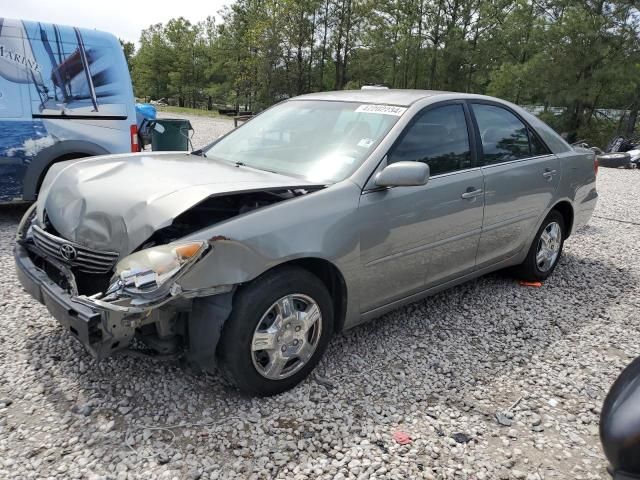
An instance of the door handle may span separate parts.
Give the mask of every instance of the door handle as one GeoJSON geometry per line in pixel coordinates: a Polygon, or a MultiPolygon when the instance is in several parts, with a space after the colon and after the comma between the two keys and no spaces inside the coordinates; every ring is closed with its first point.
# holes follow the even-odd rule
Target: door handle
{"type": "Polygon", "coordinates": [[[556,175],[556,170],[545,169],[545,170],[542,175],[548,180],[550,181],[552,178],[555,173],[556,175]]]}
{"type": "Polygon", "coordinates": [[[472,199],[482,194],[484,190],[480,189],[474,189],[476,190],[467,191],[463,193],[462,192],[461,198],[466,199],[472,199]]]}

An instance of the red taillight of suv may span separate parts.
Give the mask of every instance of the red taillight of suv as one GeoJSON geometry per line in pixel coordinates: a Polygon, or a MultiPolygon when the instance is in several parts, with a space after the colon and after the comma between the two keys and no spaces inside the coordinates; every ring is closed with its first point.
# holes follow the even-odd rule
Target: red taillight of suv
{"type": "Polygon", "coordinates": [[[139,142],[138,137],[138,132],[137,125],[133,123],[130,127],[131,145],[131,152],[139,152],[140,150],[139,142]]]}
{"type": "Polygon", "coordinates": [[[595,154],[594,161],[594,170],[596,177],[598,173],[599,165],[598,156],[596,155],[595,154]]]}

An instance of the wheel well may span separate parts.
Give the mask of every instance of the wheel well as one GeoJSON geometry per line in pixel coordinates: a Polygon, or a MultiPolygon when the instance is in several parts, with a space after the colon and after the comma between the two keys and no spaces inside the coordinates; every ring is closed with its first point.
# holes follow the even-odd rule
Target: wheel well
{"type": "Polygon", "coordinates": [[[71,153],[68,153],[55,158],[51,161],[43,171],[40,176],[38,180],[35,192],[39,193],[40,188],[48,171],[53,164],[63,161],[75,159],[82,158],[89,156],[91,156],[91,154],[84,153],[80,152],[75,152],[71,153]]]}
{"type": "Polygon", "coordinates": [[[562,201],[555,205],[553,209],[558,211],[562,215],[565,224],[566,232],[566,239],[570,236],[572,230],[574,218],[574,214],[573,209],[570,203],[566,201],[562,201]]]}
{"type": "Polygon", "coordinates": [[[315,275],[324,283],[332,297],[335,317],[334,320],[334,331],[338,332],[342,330],[345,321],[347,304],[347,292],[346,283],[338,268],[329,261],[319,258],[304,258],[287,262],[278,266],[289,265],[295,265],[304,269],[315,275]]]}

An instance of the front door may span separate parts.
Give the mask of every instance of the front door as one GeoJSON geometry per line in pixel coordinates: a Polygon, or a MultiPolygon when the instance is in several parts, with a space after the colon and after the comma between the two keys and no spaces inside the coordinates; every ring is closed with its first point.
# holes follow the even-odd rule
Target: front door
{"type": "Polygon", "coordinates": [[[560,180],[560,167],[558,158],[551,153],[534,131],[510,110],[491,103],[473,103],[472,107],[481,141],[481,154],[480,159],[485,185],[485,206],[483,228],[478,250],[477,264],[478,268],[512,257],[528,245],[541,218],[551,203],[560,180]]]}
{"type": "Polygon", "coordinates": [[[431,177],[426,185],[364,191],[359,204],[361,259],[363,272],[360,296],[363,313],[423,290],[430,286],[473,271],[481,229],[484,201],[482,172],[474,164],[465,108],[462,102],[449,102],[429,107],[416,115],[387,155],[387,164],[402,161],[422,161],[430,165],[431,177]]]}

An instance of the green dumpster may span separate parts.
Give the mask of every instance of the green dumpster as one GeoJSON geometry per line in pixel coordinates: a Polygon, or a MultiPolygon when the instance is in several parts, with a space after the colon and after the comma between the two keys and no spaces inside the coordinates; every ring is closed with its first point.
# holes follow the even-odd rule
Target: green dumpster
{"type": "Polygon", "coordinates": [[[179,119],[156,119],[152,129],[152,151],[185,151],[189,150],[190,138],[189,132],[193,130],[189,120],[179,119]]]}

